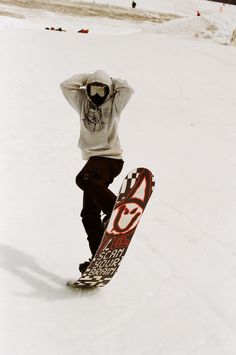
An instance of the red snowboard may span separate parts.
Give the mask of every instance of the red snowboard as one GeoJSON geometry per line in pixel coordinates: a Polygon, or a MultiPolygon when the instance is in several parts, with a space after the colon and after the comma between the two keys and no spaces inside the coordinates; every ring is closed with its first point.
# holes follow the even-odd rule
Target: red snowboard
{"type": "Polygon", "coordinates": [[[78,280],[74,282],[68,282],[68,286],[77,288],[90,287],[101,287],[107,284],[112,278],[118,269],[119,265],[127,250],[144,210],[152,193],[155,184],[153,175],[147,168],[137,168],[129,173],[125,178],[123,182],[116,201],[112,214],[100,245],[92,261],[86,270],[78,280]]]}

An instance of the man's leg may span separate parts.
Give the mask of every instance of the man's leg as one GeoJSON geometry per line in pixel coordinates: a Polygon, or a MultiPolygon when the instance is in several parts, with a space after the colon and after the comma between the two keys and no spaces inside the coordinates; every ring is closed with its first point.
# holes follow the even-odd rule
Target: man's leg
{"type": "Polygon", "coordinates": [[[113,192],[108,189],[109,184],[113,183],[113,179],[121,172],[123,165],[123,160],[112,159],[100,157],[91,157],[87,163],[80,173],[77,175],[76,180],[77,185],[92,198],[97,207],[106,214],[111,213],[116,200],[116,196],[113,192]]]}
{"type": "Polygon", "coordinates": [[[90,250],[93,258],[100,244],[103,234],[103,229],[101,221],[101,212],[100,208],[98,208],[94,202],[92,197],[84,191],[83,204],[83,208],[81,212],[82,222],[86,232],[90,250]]]}
{"type": "Polygon", "coordinates": [[[89,159],[86,165],[76,177],[76,183],[84,192],[83,208],[81,214],[83,224],[87,234],[90,248],[93,257],[98,248],[103,235],[103,228],[101,222],[101,210],[107,215],[110,215],[116,200],[116,196],[108,189],[109,184],[113,181],[114,177],[118,175],[122,169],[124,161],[120,160],[98,157],[94,157],[89,159]]]}

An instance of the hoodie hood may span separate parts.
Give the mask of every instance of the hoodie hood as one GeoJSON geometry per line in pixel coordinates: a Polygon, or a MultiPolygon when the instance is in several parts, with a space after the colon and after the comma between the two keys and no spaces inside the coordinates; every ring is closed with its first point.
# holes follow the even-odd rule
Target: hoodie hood
{"type": "Polygon", "coordinates": [[[108,86],[110,91],[111,91],[112,81],[111,77],[108,74],[101,70],[97,70],[97,71],[90,75],[87,81],[87,84],[96,83],[100,83],[104,84],[108,86]]]}

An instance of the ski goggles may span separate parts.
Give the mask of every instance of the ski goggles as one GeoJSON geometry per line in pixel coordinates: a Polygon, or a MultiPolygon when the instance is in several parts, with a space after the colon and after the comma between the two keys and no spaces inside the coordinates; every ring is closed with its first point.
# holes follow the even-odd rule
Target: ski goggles
{"type": "Polygon", "coordinates": [[[101,84],[90,84],[88,88],[90,96],[92,96],[92,97],[96,95],[98,95],[103,98],[104,97],[108,95],[109,91],[109,89],[107,85],[101,84]]]}

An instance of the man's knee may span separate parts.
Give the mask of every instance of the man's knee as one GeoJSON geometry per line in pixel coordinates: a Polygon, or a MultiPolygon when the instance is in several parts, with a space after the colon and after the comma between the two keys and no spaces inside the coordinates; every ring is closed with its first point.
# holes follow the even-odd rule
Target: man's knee
{"type": "Polygon", "coordinates": [[[85,190],[89,188],[90,183],[94,181],[94,179],[98,178],[96,174],[92,172],[90,173],[86,173],[80,172],[76,177],[76,179],[75,180],[78,187],[85,191],[85,190]]]}

